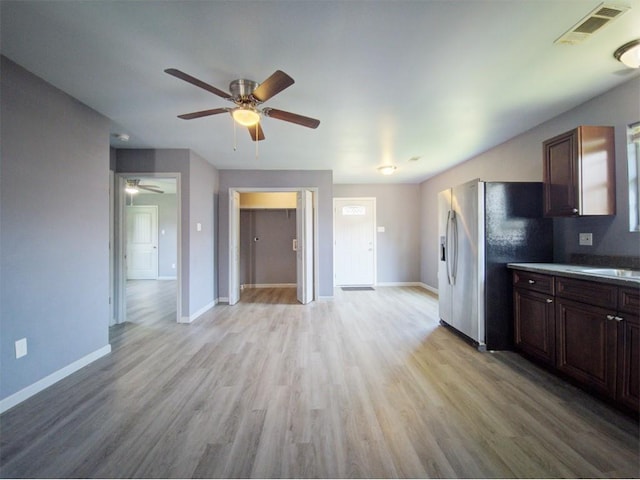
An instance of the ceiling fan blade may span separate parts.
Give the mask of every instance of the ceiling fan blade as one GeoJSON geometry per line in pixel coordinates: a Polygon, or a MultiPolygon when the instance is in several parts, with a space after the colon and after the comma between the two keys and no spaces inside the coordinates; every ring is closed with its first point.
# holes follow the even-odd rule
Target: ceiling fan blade
{"type": "Polygon", "coordinates": [[[253,141],[260,141],[265,139],[265,136],[261,126],[260,123],[255,124],[257,125],[252,126],[248,126],[247,128],[251,137],[253,141]]]}
{"type": "Polygon", "coordinates": [[[190,113],[186,114],[178,115],[178,118],[188,120],[222,113],[226,113],[230,110],[226,108],[216,108],[218,109],[213,109],[195,112],[190,113]]]}
{"type": "Polygon", "coordinates": [[[264,108],[263,112],[266,116],[293,123],[314,129],[317,128],[321,121],[311,118],[289,112],[271,108],[264,108]]]}
{"type": "Polygon", "coordinates": [[[223,98],[233,100],[230,94],[200,80],[177,69],[170,68],[163,71],[166,73],[185,81],[210,92],[223,98]]]}
{"type": "Polygon", "coordinates": [[[290,86],[295,82],[291,77],[281,70],[277,70],[253,91],[252,95],[257,101],[264,102],[290,86]]]}
{"type": "Polygon", "coordinates": [[[149,191],[156,193],[160,193],[160,194],[164,193],[163,191],[158,189],[159,188],[154,188],[150,186],[144,185],[138,185],[137,188],[149,191]]]}

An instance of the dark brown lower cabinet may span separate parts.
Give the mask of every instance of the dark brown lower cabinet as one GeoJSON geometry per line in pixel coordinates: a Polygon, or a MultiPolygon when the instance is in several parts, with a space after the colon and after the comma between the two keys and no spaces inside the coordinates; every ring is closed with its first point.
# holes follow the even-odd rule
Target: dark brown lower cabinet
{"type": "Polygon", "coordinates": [[[514,295],[515,321],[514,328],[515,342],[516,348],[544,363],[553,366],[555,362],[555,336],[554,305],[552,296],[523,288],[514,288],[514,295]]]}
{"type": "Polygon", "coordinates": [[[610,310],[560,298],[556,298],[556,334],[557,356],[556,368],[565,374],[577,380],[586,388],[611,397],[616,395],[616,374],[618,331],[618,323],[610,310]]]}
{"type": "Polygon", "coordinates": [[[636,414],[640,413],[640,289],[560,276],[555,276],[514,270],[514,339],[516,348],[531,359],[554,369],[564,376],[572,379],[587,390],[610,399],[622,408],[636,414]]]}
{"type": "Polygon", "coordinates": [[[618,369],[617,398],[620,403],[631,409],[636,411],[640,410],[640,290],[621,288],[619,294],[619,314],[617,318],[621,318],[620,325],[618,348],[618,369]]]}

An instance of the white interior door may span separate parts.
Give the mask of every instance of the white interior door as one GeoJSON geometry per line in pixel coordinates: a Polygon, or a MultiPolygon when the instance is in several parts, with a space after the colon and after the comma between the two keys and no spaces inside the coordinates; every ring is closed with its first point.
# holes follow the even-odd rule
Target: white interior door
{"type": "Polygon", "coordinates": [[[307,304],[313,300],[313,213],[312,191],[304,190],[297,193],[296,225],[297,235],[296,253],[297,271],[297,300],[303,304],[307,304]]]}
{"type": "Polygon", "coordinates": [[[334,261],[335,285],[342,286],[371,286],[375,284],[376,247],[375,242],[375,198],[334,198],[334,261]]]}
{"type": "Polygon", "coordinates": [[[239,265],[240,261],[239,255],[240,247],[240,193],[234,190],[230,191],[229,206],[229,217],[230,221],[229,242],[229,305],[234,305],[240,300],[240,277],[239,273],[240,267],[239,265]]]}
{"type": "Polygon", "coordinates": [[[157,279],[158,275],[158,211],[157,206],[127,206],[126,210],[127,226],[126,224],[127,240],[127,279],[157,279]]]}

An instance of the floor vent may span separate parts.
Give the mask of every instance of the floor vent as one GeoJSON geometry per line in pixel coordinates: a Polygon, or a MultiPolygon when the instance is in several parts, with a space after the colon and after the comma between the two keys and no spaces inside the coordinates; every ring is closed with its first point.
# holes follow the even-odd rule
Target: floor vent
{"type": "Polygon", "coordinates": [[[602,3],[595,9],[577,23],[560,37],[553,42],[557,44],[562,44],[575,45],[583,42],[596,32],[612,22],[626,12],[630,7],[619,5],[602,3]]]}

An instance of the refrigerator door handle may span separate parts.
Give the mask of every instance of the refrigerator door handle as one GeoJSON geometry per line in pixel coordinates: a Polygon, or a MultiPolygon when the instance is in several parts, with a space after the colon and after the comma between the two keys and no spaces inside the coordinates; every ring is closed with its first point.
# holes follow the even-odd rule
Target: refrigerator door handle
{"type": "MultiPolygon", "coordinates": [[[[451,223],[453,227],[453,257],[452,261],[451,276],[451,284],[455,284],[457,274],[458,252],[458,230],[457,219],[455,211],[451,211],[451,223]]],[[[452,255],[449,255],[451,259],[452,255]]]]}
{"type": "MultiPolygon", "coordinates": [[[[445,241],[446,249],[450,249],[450,242],[449,244],[450,237],[449,235],[452,218],[452,213],[453,213],[450,209],[448,212],[445,233],[445,241]]],[[[446,269],[448,284],[452,286],[452,278],[450,264],[451,255],[447,254],[445,259],[446,269]]]]}

